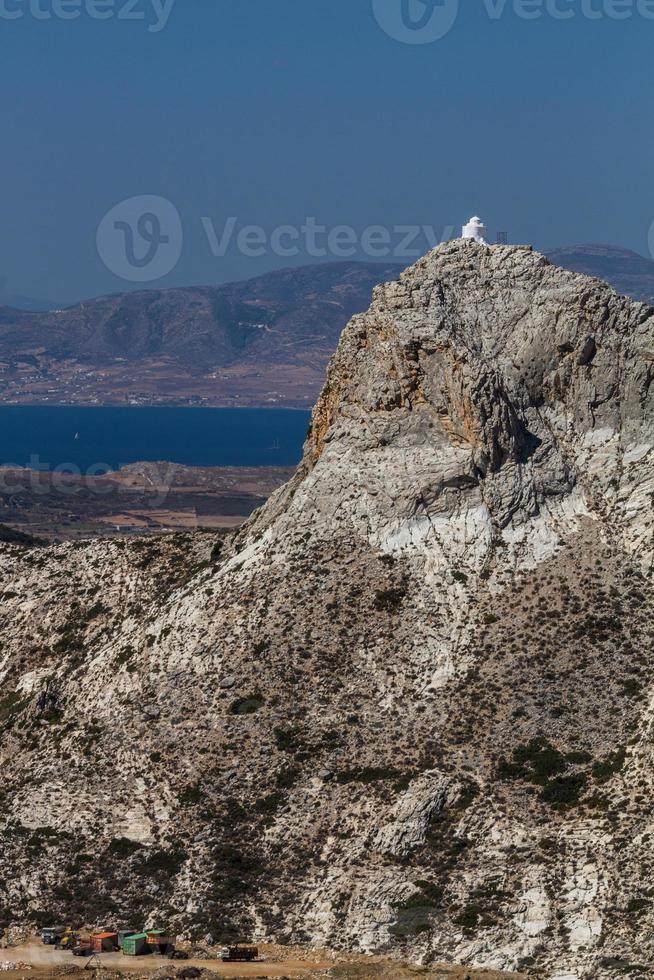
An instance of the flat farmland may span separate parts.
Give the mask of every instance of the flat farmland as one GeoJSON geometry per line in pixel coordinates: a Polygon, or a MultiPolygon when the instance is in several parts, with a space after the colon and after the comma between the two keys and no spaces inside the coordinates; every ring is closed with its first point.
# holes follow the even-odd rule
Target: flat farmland
{"type": "Polygon", "coordinates": [[[294,469],[283,467],[232,467],[198,468],[166,463],[144,463],[130,465],[100,478],[22,469],[0,468],[0,523],[39,538],[65,540],[135,534],[156,534],[194,530],[228,530],[238,526],[278,487],[289,479],[294,469]]]}

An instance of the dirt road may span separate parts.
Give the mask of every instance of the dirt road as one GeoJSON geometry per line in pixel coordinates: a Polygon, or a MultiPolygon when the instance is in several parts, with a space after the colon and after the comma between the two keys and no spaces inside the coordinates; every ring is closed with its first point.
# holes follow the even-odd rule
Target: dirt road
{"type": "Polygon", "coordinates": [[[262,959],[253,963],[224,963],[215,959],[192,959],[172,962],[154,954],[135,957],[126,956],[121,953],[102,953],[93,961],[75,957],[70,953],[43,945],[37,937],[22,945],[0,950],[0,963],[7,961],[29,963],[31,968],[0,973],[0,980],[59,980],[88,964],[94,980],[112,980],[117,972],[134,975],[133,980],[153,974],[164,966],[170,967],[172,976],[181,968],[192,966],[209,969],[221,977],[245,980],[249,978],[310,978],[329,970],[333,980],[526,980],[518,974],[508,974],[465,967],[433,964],[426,968],[381,958],[352,955],[334,955],[327,951],[314,951],[276,946],[259,946],[262,959]]]}
{"type": "Polygon", "coordinates": [[[291,959],[281,962],[266,962],[265,948],[262,948],[262,959],[253,963],[222,963],[219,959],[204,960],[191,958],[184,961],[170,961],[159,955],[154,954],[134,957],[126,956],[119,952],[98,954],[90,965],[87,958],[75,957],[69,952],[42,945],[37,939],[23,945],[0,950],[0,962],[29,963],[32,969],[28,972],[23,969],[0,973],[0,978],[11,978],[17,976],[31,976],[37,974],[49,974],[53,976],[67,968],[76,967],[83,971],[85,964],[111,971],[132,972],[140,974],[154,972],[168,964],[175,970],[189,966],[209,969],[222,976],[235,978],[258,977],[305,976],[316,970],[332,964],[291,959]]]}

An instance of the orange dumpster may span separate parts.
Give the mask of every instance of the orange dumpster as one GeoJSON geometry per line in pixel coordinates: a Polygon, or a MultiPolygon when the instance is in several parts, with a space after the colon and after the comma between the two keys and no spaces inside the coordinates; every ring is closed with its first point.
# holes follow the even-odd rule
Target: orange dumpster
{"type": "Polygon", "coordinates": [[[95,952],[112,951],[118,949],[118,934],[115,932],[99,932],[97,933],[92,933],[90,937],[92,947],[95,952]]]}

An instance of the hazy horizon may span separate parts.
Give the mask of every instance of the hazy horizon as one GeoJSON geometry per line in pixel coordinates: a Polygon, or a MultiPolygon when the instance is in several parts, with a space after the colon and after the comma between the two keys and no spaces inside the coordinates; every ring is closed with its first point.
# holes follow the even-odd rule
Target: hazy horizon
{"type": "MultiPolygon", "coordinates": [[[[103,293],[86,295],[55,301],[48,303],[47,297],[27,297],[21,294],[13,295],[8,291],[4,293],[0,282],[0,305],[11,306],[10,302],[5,302],[5,297],[14,298],[18,304],[15,308],[28,312],[46,312],[58,308],[65,309],[110,295],[161,289],[185,289],[217,287],[237,282],[245,282],[267,274],[317,266],[353,262],[384,265],[395,264],[401,269],[413,264],[415,260],[407,261],[391,257],[387,259],[380,258],[376,259],[364,255],[348,259],[331,258],[307,260],[293,265],[275,264],[269,269],[254,273],[245,273],[240,277],[227,279],[223,282],[168,282],[164,284],[158,282],[137,284],[126,282],[118,283],[115,288],[103,293]],[[32,299],[34,303],[33,308],[25,304],[32,299]]],[[[654,262],[651,257],[622,246],[618,246],[608,242],[577,242],[542,250],[548,252],[561,248],[593,248],[598,247],[617,248],[628,252],[630,251],[647,261],[654,262]]],[[[529,243],[508,243],[512,244],[531,244],[529,243]]]]}
{"type": "MultiPolygon", "coordinates": [[[[6,151],[0,162],[2,189],[0,268],[4,296],[17,294],[62,305],[126,289],[220,283],[248,278],[278,268],[346,258],[412,262],[394,255],[402,228],[429,226],[415,244],[422,254],[436,240],[456,234],[471,214],[480,213],[491,230],[542,249],[589,242],[614,244],[649,256],[654,205],[651,183],[654,137],[647,124],[653,73],[650,42],[654,24],[643,3],[617,14],[609,0],[535,0],[484,0],[478,7],[444,0],[433,9],[438,38],[402,28],[399,0],[338,0],[310,5],[302,0],[220,0],[200,11],[180,2],[105,0],[101,20],[94,0],[4,0],[1,12],[2,77],[15,94],[1,109],[6,151]],[[97,239],[105,216],[134,198],[168,202],[173,216],[175,253],[147,278],[130,281],[106,252],[117,244],[97,239]],[[341,238],[352,255],[313,255],[301,230],[308,218],[341,238]],[[377,227],[388,233],[390,255],[367,255],[361,238],[377,227]],[[245,250],[238,240],[258,227],[245,250]]],[[[431,1],[411,0],[415,15],[432,10],[431,1]]],[[[145,227],[156,240],[160,225],[145,227]]]]}

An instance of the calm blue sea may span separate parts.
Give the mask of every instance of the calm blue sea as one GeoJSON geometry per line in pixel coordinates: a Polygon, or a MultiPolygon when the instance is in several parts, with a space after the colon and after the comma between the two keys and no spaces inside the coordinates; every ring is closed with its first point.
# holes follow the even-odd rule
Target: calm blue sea
{"type": "Polygon", "coordinates": [[[274,409],[207,409],[197,408],[0,406],[0,465],[9,464],[52,470],[58,467],[74,467],[87,474],[92,468],[113,469],[132,462],[161,460],[196,466],[287,466],[299,463],[309,423],[310,412],[274,409]]]}

